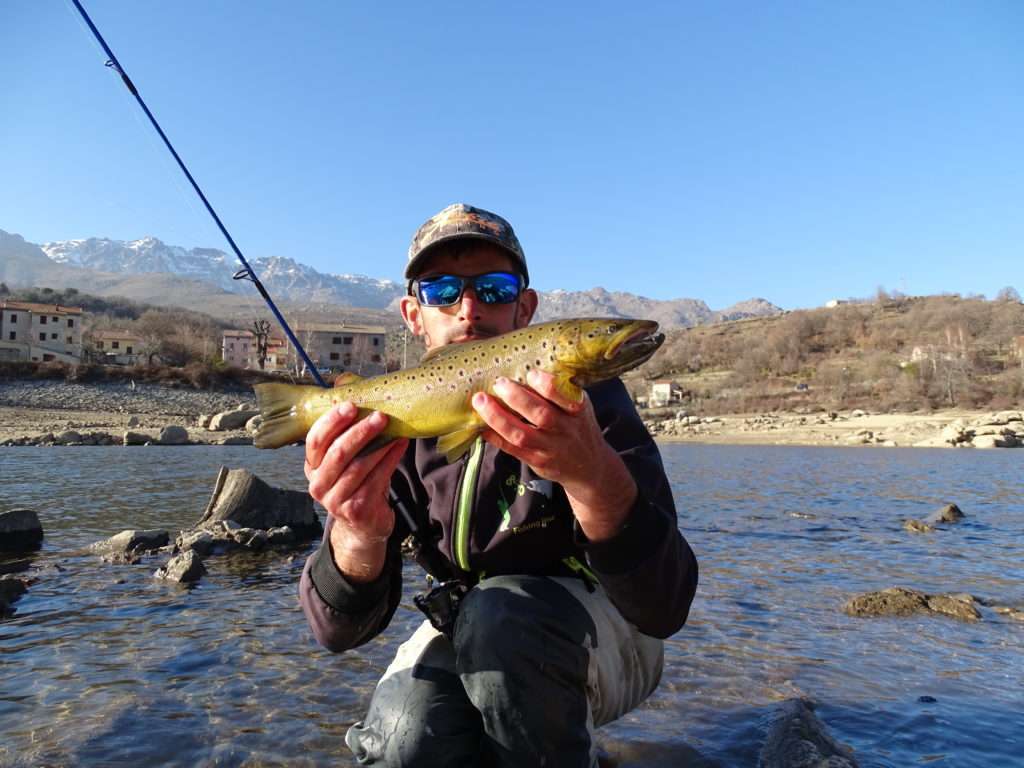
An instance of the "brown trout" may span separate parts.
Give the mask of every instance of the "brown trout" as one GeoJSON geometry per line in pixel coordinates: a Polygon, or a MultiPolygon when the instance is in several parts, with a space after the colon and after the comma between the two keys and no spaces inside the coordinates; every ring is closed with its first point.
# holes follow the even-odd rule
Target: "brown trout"
{"type": "Polygon", "coordinates": [[[583,397],[581,388],[618,375],[647,361],[665,340],[655,321],[611,318],[562,319],[530,326],[484,340],[447,345],[427,353],[417,367],[368,378],[346,373],[334,388],[280,383],[255,384],[258,405],[263,421],[253,440],[257,448],[274,448],[303,440],[316,419],[340,402],[351,401],[358,407],[360,418],[375,410],[389,415],[388,425],[371,448],[401,437],[414,438],[438,437],[438,447],[451,462],[463,455],[486,426],[471,406],[472,394],[481,391],[494,395],[493,385],[500,376],[525,384],[528,371],[537,369],[554,375],[559,393],[577,402],[583,397]]]}

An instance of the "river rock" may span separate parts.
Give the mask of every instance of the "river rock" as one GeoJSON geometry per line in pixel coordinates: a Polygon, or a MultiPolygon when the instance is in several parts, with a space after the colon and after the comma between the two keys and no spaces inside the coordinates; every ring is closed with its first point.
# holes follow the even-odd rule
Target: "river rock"
{"type": "Polygon", "coordinates": [[[849,600],[844,607],[844,611],[849,615],[857,617],[907,616],[917,613],[936,613],[967,621],[975,621],[981,618],[972,596],[961,594],[929,595],[920,591],[899,587],[893,587],[879,591],[862,594],[849,600]]]}
{"type": "Polygon", "coordinates": [[[0,551],[31,551],[40,548],[43,537],[43,530],[36,511],[27,509],[15,509],[0,513],[0,551]]]}
{"type": "Polygon", "coordinates": [[[254,435],[259,429],[263,422],[263,416],[258,414],[245,423],[245,430],[249,433],[254,435]]]}
{"type": "Polygon", "coordinates": [[[123,435],[122,442],[123,446],[139,446],[147,444],[152,439],[150,435],[146,434],[129,431],[125,431],[123,435]]]}
{"type": "Polygon", "coordinates": [[[208,528],[213,523],[228,520],[248,528],[269,529],[281,526],[287,526],[303,539],[319,536],[322,531],[322,526],[313,508],[313,499],[305,492],[273,488],[245,468],[231,470],[222,466],[218,474],[213,492],[204,514],[195,527],[208,528]]]}
{"type": "Polygon", "coordinates": [[[78,444],[82,443],[83,439],[81,434],[74,430],[67,430],[57,434],[54,439],[54,443],[65,445],[78,444]]]}
{"type": "Polygon", "coordinates": [[[972,443],[975,448],[987,449],[998,448],[1010,448],[1018,446],[1018,441],[1015,435],[1011,434],[994,434],[977,436],[973,438],[972,443]]]}
{"type": "Polygon", "coordinates": [[[964,514],[955,503],[950,503],[937,510],[929,514],[924,520],[924,522],[933,525],[937,523],[956,523],[965,518],[964,514]]]}
{"type": "Polygon", "coordinates": [[[927,601],[928,609],[934,612],[941,613],[963,621],[978,621],[981,617],[980,613],[976,607],[974,598],[968,594],[940,595],[928,596],[927,601]]]}
{"type": "Polygon", "coordinates": [[[228,436],[217,442],[218,444],[228,446],[251,445],[253,444],[253,438],[249,436],[228,436]]]}
{"type": "Polygon", "coordinates": [[[190,549],[174,557],[164,566],[158,569],[154,574],[155,578],[181,583],[192,583],[198,581],[207,571],[199,556],[194,550],[190,549]]]}
{"type": "Polygon", "coordinates": [[[813,702],[801,699],[795,699],[784,702],[770,729],[758,758],[758,768],[854,768],[858,765],[851,750],[829,735],[824,725],[813,712],[813,702]]]}
{"type": "Polygon", "coordinates": [[[150,529],[152,530],[125,530],[113,536],[106,540],[94,543],[90,548],[94,551],[100,553],[104,561],[108,562],[133,564],[138,562],[142,554],[160,549],[169,543],[170,537],[166,530],[150,529]]]}
{"type": "Polygon", "coordinates": [[[903,521],[903,528],[909,532],[922,533],[931,532],[935,530],[934,526],[919,520],[913,519],[907,519],[903,521]]]}
{"type": "Polygon", "coordinates": [[[28,586],[28,582],[14,576],[6,575],[0,577],[0,618],[5,618],[13,615],[14,611],[12,606],[27,590],[28,586]]]}
{"type": "Polygon", "coordinates": [[[200,556],[206,556],[212,552],[216,544],[216,539],[211,531],[203,529],[193,529],[188,531],[182,531],[177,538],[175,542],[175,550],[182,552],[192,550],[196,551],[200,556]]]}
{"type": "Polygon", "coordinates": [[[187,429],[181,426],[170,425],[163,428],[160,433],[159,442],[160,445],[187,445],[189,441],[189,435],[187,429]]]}
{"type": "Polygon", "coordinates": [[[208,426],[209,431],[221,431],[242,429],[250,419],[259,414],[259,411],[249,409],[241,405],[239,410],[221,412],[213,416],[208,426]]]}

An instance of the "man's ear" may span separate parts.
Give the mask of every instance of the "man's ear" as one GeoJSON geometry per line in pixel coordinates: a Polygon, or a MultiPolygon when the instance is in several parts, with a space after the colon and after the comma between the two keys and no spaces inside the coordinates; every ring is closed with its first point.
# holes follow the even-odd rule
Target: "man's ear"
{"type": "Polygon", "coordinates": [[[419,337],[424,335],[421,310],[418,302],[414,296],[405,296],[400,299],[400,311],[406,326],[413,335],[419,337]]]}
{"type": "Polygon", "coordinates": [[[520,296],[516,309],[516,327],[521,328],[527,326],[530,322],[537,309],[539,301],[539,295],[532,289],[525,289],[520,296]]]}

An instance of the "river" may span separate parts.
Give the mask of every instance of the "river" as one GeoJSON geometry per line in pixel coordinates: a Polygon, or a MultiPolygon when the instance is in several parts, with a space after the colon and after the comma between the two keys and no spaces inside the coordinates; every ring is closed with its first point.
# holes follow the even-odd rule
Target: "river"
{"type": "MultiPolygon", "coordinates": [[[[861,766],[1024,766],[1024,623],[982,607],[983,621],[969,624],[936,615],[860,620],[843,614],[842,603],[857,593],[898,585],[930,592],[966,592],[1006,605],[1024,607],[1024,450],[997,451],[713,446],[669,444],[661,446],[684,532],[701,561],[700,585],[688,624],[667,643],[665,678],[643,707],[602,730],[602,744],[619,766],[753,766],[779,702],[799,695],[813,699],[832,736],[853,748],[861,766]],[[965,511],[966,520],[928,535],[903,531],[902,518],[923,516],[952,500],[965,511]]],[[[39,511],[46,535],[43,548],[28,561],[0,558],[0,568],[36,578],[9,620],[0,620],[0,766],[283,765],[354,765],[341,740],[347,727],[361,715],[396,646],[420,620],[410,598],[423,579],[407,565],[405,598],[386,634],[356,652],[333,656],[314,644],[297,603],[297,579],[312,545],[290,552],[208,558],[209,574],[191,590],[152,579],[161,557],[133,566],[103,564],[84,547],[126,528],[187,529],[202,515],[219,466],[247,467],[274,485],[303,488],[300,448],[260,452],[249,447],[91,448],[0,448],[0,509],[25,506],[39,511]]]]}

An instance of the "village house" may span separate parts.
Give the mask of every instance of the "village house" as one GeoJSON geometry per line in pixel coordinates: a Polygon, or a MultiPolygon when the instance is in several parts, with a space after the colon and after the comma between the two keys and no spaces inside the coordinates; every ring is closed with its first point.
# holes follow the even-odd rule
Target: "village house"
{"type": "Polygon", "coordinates": [[[648,402],[651,407],[660,407],[668,405],[674,402],[681,402],[684,392],[683,388],[675,382],[670,380],[661,380],[652,383],[651,390],[648,402]]]}
{"type": "Polygon", "coordinates": [[[81,361],[82,353],[81,335],[83,314],[81,308],[16,301],[0,301],[0,360],[47,362],[54,361],[77,364],[81,361]]]}
{"type": "MultiPolygon", "coordinates": [[[[386,371],[385,351],[386,327],[372,326],[340,322],[336,323],[315,323],[297,324],[294,328],[295,335],[317,368],[334,372],[348,371],[364,376],[381,374],[386,371]]],[[[290,360],[298,360],[298,354],[292,353],[290,360]]]]}
{"type": "Polygon", "coordinates": [[[142,337],[129,331],[119,330],[103,330],[91,332],[94,349],[101,363],[117,365],[134,365],[145,364],[149,362],[145,347],[146,342],[142,337]]]}
{"type": "MultiPolygon", "coordinates": [[[[229,330],[223,332],[221,357],[229,366],[246,369],[259,369],[257,337],[253,332],[245,330],[229,330]]],[[[288,346],[283,338],[269,336],[267,340],[267,353],[262,370],[269,372],[283,372],[289,370],[288,346]]]]}

